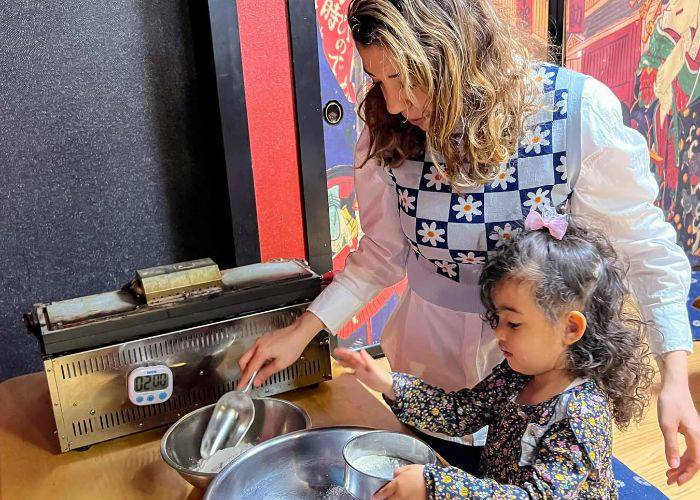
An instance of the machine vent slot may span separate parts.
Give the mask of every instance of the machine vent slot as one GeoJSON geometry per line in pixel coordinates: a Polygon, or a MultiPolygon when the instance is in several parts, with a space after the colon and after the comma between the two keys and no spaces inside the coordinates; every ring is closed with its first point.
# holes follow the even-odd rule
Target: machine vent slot
{"type": "Polygon", "coordinates": [[[229,381],[229,382],[219,384],[216,388],[213,395],[213,398],[217,398],[224,394],[225,393],[230,391],[234,389],[235,387],[233,383],[229,381]]]}
{"type": "Polygon", "coordinates": [[[200,405],[209,401],[209,398],[205,389],[201,388],[199,388],[196,392],[196,405],[200,405]]]}
{"type": "Polygon", "coordinates": [[[91,419],[87,419],[83,420],[80,420],[72,422],[73,437],[83,436],[94,433],[94,429],[93,424],[91,419]]]}

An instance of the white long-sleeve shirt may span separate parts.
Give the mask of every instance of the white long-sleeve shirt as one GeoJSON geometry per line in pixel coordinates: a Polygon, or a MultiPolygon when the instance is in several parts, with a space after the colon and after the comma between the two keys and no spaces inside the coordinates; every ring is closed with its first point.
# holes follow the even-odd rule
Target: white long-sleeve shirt
{"type": "MultiPolygon", "coordinates": [[[[676,243],[676,233],[654,202],[658,194],[658,185],[650,169],[647,144],[640,134],[624,125],[619,101],[605,85],[587,77],[580,95],[580,161],[566,166],[571,190],[570,211],[580,219],[602,228],[613,243],[620,257],[629,264],[628,279],[645,319],[654,322],[656,329],[650,329],[649,342],[652,352],[657,355],[674,350],[692,351],[692,341],[686,304],[690,281],[690,266],[682,250],[676,243]]],[[[428,383],[450,390],[475,386],[502,357],[490,329],[476,313],[457,311],[420,296],[410,284],[382,334],[382,346],[394,370],[407,372],[425,379],[428,383]]],[[[311,305],[308,309],[319,317],[331,332],[335,333],[380,291],[404,279],[411,247],[402,229],[397,206],[397,194],[385,170],[371,160],[363,168],[355,170],[355,186],[364,235],[357,250],[348,257],[344,269],[311,305]]],[[[356,147],[356,160],[359,164],[368,154],[368,134],[364,131],[356,147]]],[[[437,298],[446,278],[436,273],[422,277],[431,282],[420,285],[435,288],[437,298]]]]}

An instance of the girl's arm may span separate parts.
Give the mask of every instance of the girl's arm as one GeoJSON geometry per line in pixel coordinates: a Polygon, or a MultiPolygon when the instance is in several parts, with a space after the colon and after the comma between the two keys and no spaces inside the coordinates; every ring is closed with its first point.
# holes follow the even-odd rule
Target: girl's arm
{"type": "Polygon", "coordinates": [[[355,351],[339,348],[334,350],[333,355],[342,366],[352,369],[357,378],[372,389],[382,393],[393,412],[404,423],[420,429],[457,436],[470,434],[489,424],[495,406],[498,400],[514,393],[522,387],[525,379],[508,368],[505,362],[497,366],[489,376],[472,389],[464,389],[456,392],[448,393],[439,388],[431,386],[419,379],[407,374],[386,372],[365,350],[355,351]]]}
{"type": "MultiPolygon", "coordinates": [[[[615,484],[611,469],[604,466],[609,463],[611,439],[604,433],[599,437],[608,443],[583,445],[572,428],[570,420],[566,419],[553,425],[543,437],[537,452],[537,457],[531,465],[526,466],[529,470],[529,479],[521,485],[501,484],[492,479],[481,479],[454,467],[425,466],[423,475],[429,498],[439,499],[452,498],[501,498],[526,499],[575,498],[579,495],[594,498],[608,497],[610,492],[606,487],[615,484]],[[588,485],[582,490],[585,481],[594,471],[599,475],[598,479],[606,486],[596,490],[590,490],[588,485]],[[609,472],[609,477],[604,476],[609,472]]],[[[587,426],[585,432],[601,431],[587,426]]],[[[575,425],[589,425],[579,423],[575,425]]]]}
{"type": "Polygon", "coordinates": [[[524,378],[511,371],[504,362],[496,367],[491,374],[472,389],[464,389],[449,393],[439,388],[431,386],[419,379],[410,375],[398,373],[392,373],[392,384],[393,400],[388,400],[391,409],[402,422],[419,429],[446,434],[452,436],[461,436],[473,433],[491,423],[493,412],[498,411],[498,402],[517,392],[523,385],[524,378]]]}

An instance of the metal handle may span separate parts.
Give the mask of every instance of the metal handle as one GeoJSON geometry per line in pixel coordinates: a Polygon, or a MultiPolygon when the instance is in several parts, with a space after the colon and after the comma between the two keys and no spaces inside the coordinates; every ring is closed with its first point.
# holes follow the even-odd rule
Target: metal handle
{"type": "Polygon", "coordinates": [[[243,391],[245,393],[250,393],[253,383],[257,375],[259,370],[255,370],[243,391]]]}

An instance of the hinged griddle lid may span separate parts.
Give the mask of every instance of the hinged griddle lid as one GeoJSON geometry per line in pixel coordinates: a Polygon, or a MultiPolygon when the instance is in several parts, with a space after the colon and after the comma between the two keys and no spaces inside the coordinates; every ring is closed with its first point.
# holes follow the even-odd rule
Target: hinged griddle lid
{"type": "Polygon", "coordinates": [[[139,303],[127,289],[47,304],[36,304],[31,312],[24,317],[29,331],[40,340],[43,356],[49,356],[93,348],[143,337],[149,335],[291,304],[313,300],[321,290],[321,277],[316,274],[303,262],[294,260],[285,260],[250,265],[221,271],[223,290],[219,293],[200,296],[184,297],[178,301],[150,306],[139,303]]]}

